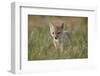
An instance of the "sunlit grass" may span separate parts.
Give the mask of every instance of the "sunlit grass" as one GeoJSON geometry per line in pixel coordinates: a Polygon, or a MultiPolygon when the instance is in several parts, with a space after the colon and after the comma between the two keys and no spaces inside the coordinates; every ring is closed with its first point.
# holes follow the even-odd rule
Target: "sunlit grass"
{"type": "Polygon", "coordinates": [[[87,46],[88,48],[87,39],[87,31],[86,31],[87,29],[84,31],[83,32],[79,30],[75,31],[74,30],[71,34],[72,42],[71,44],[73,45],[71,45],[66,49],[62,51],[64,52],[60,53],[59,50],[56,50],[53,45],[52,40],[52,38],[49,33],[49,29],[48,25],[44,25],[41,27],[35,28],[33,31],[29,33],[28,40],[28,60],[43,60],[58,59],[71,59],[82,58],[86,58],[88,57],[88,53],[87,46]]]}

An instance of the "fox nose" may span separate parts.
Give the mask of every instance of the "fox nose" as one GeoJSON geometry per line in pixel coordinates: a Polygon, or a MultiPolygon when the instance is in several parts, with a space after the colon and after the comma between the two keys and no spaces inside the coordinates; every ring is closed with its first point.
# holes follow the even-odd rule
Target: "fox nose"
{"type": "Polygon", "coordinates": [[[57,37],[54,38],[57,39],[57,37]]]}

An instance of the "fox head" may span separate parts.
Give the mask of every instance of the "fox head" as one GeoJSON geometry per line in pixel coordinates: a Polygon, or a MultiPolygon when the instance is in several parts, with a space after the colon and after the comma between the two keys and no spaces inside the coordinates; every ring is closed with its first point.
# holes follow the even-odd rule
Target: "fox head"
{"type": "Polygon", "coordinates": [[[61,38],[63,33],[64,25],[64,23],[57,22],[56,24],[56,22],[54,23],[50,22],[52,23],[49,23],[50,31],[50,33],[54,40],[55,39],[56,40],[61,38]]]}

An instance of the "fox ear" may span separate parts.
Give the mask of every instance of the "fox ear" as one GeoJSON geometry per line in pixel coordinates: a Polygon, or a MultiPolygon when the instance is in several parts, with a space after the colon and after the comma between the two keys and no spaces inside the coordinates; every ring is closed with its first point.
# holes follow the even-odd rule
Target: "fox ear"
{"type": "Polygon", "coordinates": [[[51,23],[49,23],[49,27],[52,28],[53,28],[53,24],[51,23]]]}
{"type": "Polygon", "coordinates": [[[64,26],[64,23],[62,23],[61,27],[63,30],[64,26]]]}

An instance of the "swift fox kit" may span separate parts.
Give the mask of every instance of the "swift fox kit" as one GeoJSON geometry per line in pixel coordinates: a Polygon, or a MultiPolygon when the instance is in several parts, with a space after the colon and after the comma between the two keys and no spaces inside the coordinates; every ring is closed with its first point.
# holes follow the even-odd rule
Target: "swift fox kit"
{"type": "Polygon", "coordinates": [[[56,20],[49,23],[50,30],[50,33],[53,39],[53,43],[55,48],[58,49],[62,50],[61,51],[65,48],[70,44],[70,37],[69,32],[65,31],[64,30],[64,23],[60,20],[56,20]]]}

